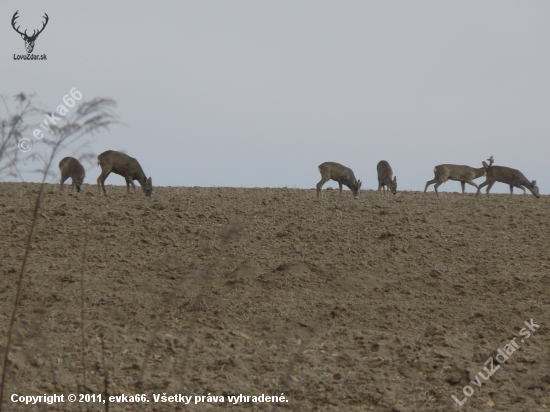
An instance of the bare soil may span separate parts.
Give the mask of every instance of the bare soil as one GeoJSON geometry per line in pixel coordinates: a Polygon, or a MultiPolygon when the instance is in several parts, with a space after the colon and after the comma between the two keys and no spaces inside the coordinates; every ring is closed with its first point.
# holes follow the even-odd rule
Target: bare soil
{"type": "MultiPolygon", "coordinates": [[[[336,190],[323,190],[325,197],[317,201],[314,190],[257,188],[154,188],[153,198],[126,193],[126,187],[107,186],[108,197],[98,197],[95,185],[84,185],[84,192],[77,195],[46,184],[24,276],[7,372],[3,408],[10,411],[49,410],[103,410],[106,405],[95,403],[26,406],[9,401],[12,394],[30,395],[79,393],[119,395],[147,394],[150,403],[110,403],[110,411],[218,410],[307,411],[456,411],[466,385],[474,390],[460,411],[550,411],[550,198],[519,195],[484,196],[406,192],[384,198],[374,191],[363,191],[356,202],[347,190],[339,200],[336,190]],[[471,383],[492,357],[515,337],[519,348],[479,387],[471,383]],[[224,396],[224,403],[154,403],[152,394],[224,396]],[[281,395],[289,402],[229,404],[227,395],[281,395]],[[529,319],[541,327],[528,338],[519,335],[529,319]],[[84,319],[84,343],[82,337],[82,312],[84,319]]],[[[0,188],[0,340],[3,354],[21,267],[39,185],[1,183],[0,188]]]]}

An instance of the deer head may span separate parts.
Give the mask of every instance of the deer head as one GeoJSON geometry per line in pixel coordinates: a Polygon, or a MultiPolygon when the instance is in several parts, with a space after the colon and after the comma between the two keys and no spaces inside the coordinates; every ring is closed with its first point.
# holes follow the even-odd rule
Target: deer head
{"type": "Polygon", "coordinates": [[[494,162],[494,159],[492,155],[489,159],[486,159],[490,162],[489,163],[488,165],[485,161],[482,161],[482,164],[484,167],[486,171],[489,167],[491,167],[494,162]]]}
{"type": "Polygon", "coordinates": [[[354,196],[354,199],[358,199],[359,191],[361,187],[362,183],[361,180],[354,180],[350,185],[349,187],[351,190],[354,196]]]}
{"type": "Polygon", "coordinates": [[[48,16],[45,12],[45,21],[42,28],[38,32],[34,30],[32,35],[30,36],[27,35],[27,30],[24,32],[19,31],[19,26],[15,28],[16,20],[19,17],[17,12],[13,15],[12,22],[12,26],[17,33],[19,33],[25,42],[25,46],[28,54],[33,52],[35,41],[39,34],[43,31],[47,24],[49,20],[48,16]]]}

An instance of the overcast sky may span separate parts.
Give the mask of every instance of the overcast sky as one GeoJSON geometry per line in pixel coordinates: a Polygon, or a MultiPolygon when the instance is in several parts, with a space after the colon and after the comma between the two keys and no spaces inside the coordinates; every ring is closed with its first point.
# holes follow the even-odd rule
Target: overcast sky
{"type": "MultiPolygon", "coordinates": [[[[550,192],[550,1],[381,1],[177,1],[151,2],[129,1],[1,1],[0,6],[0,93],[9,96],[22,92],[33,93],[48,107],[55,108],[74,86],[88,99],[101,96],[117,100],[116,114],[130,127],[118,126],[97,136],[92,150],[97,154],[110,149],[123,151],[138,159],[155,186],[220,186],[313,188],[321,178],[316,166],[325,161],[336,161],[353,169],[365,189],[377,189],[376,163],[383,159],[389,161],[398,180],[398,190],[423,190],[436,164],[451,163],[476,166],[493,154],[497,164],[519,169],[531,180],[536,179],[542,194],[550,192]],[[24,42],[11,26],[11,18],[19,10],[21,29],[39,29],[45,11],[50,21],[37,40],[33,54],[47,54],[47,61],[14,61],[13,54],[25,54],[24,42]]],[[[87,163],[87,183],[95,184],[100,168],[87,163]]],[[[446,191],[461,191],[459,182],[449,182],[440,188],[446,191]]],[[[122,176],[110,175],[107,184],[125,184],[122,176]]],[[[508,192],[508,187],[497,183],[492,191],[508,192]]]]}

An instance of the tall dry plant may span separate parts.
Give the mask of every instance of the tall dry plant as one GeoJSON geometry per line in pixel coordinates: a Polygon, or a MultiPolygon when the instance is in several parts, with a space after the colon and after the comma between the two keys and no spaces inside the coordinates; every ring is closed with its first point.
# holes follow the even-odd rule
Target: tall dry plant
{"type": "MultiPolygon", "coordinates": [[[[87,389],[86,382],[86,367],[85,356],[86,350],[85,327],[85,313],[84,298],[85,294],[84,289],[84,285],[85,267],[87,260],[87,252],[89,236],[89,230],[86,226],[85,234],[85,238],[81,264],[81,330],[81,339],[82,373],[82,385],[77,384],[77,389],[79,397],[81,393],[81,388],[87,389]]],[[[88,411],[88,405],[86,402],[86,408],[88,411]]]]}
{"type": "Polygon", "coordinates": [[[0,110],[0,180],[7,178],[16,178],[23,180],[20,170],[20,166],[25,162],[29,160],[35,160],[35,153],[25,153],[20,150],[18,144],[25,135],[30,135],[31,128],[37,127],[29,120],[43,112],[34,101],[34,95],[28,95],[21,93],[13,97],[15,108],[10,108],[9,99],[4,96],[0,96],[0,100],[4,103],[0,107],[6,111],[4,115],[0,110]]]}
{"type": "Polygon", "coordinates": [[[17,284],[13,308],[7,332],[7,339],[2,364],[2,374],[0,380],[0,412],[3,410],[3,399],[9,355],[26,265],[28,260],[33,233],[36,224],[46,180],[52,174],[51,167],[58,153],[62,150],[80,150],[91,142],[83,138],[94,134],[103,129],[109,130],[109,126],[119,122],[112,109],[117,105],[114,100],[106,98],[95,98],[89,101],[84,101],[72,109],[69,115],[64,117],[59,125],[50,125],[50,134],[39,141],[30,157],[23,157],[19,152],[18,143],[32,128],[36,128],[36,124],[27,124],[27,120],[34,115],[50,113],[40,109],[33,100],[33,96],[22,94],[15,96],[16,104],[16,111],[11,115],[6,103],[7,119],[0,119],[0,165],[0,175],[22,178],[20,171],[20,163],[31,160],[42,165],[36,171],[41,173],[42,178],[39,191],[34,205],[34,209],[17,284]]]}

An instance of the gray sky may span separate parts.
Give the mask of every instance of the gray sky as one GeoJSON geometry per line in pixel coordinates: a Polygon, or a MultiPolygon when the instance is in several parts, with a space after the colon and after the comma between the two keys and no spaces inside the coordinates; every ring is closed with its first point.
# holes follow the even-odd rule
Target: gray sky
{"type": "MultiPolygon", "coordinates": [[[[11,96],[22,91],[32,93],[48,107],[56,108],[71,88],[76,87],[86,100],[99,96],[115,98],[119,117],[131,127],[118,126],[96,137],[93,151],[122,150],[139,160],[145,172],[157,186],[220,186],[313,188],[321,178],[316,166],[325,161],[336,161],[352,168],[365,189],[377,189],[376,165],[379,160],[389,160],[402,190],[423,190],[426,181],[433,178],[433,166],[443,163],[465,164],[477,167],[492,154],[497,164],[520,169],[530,180],[536,179],[542,194],[550,192],[548,159],[550,141],[550,2],[546,1],[282,1],[187,1],[181,2],[97,1],[2,1],[0,5],[0,94],[11,96]],[[24,43],[9,22],[17,9],[21,28],[39,29],[44,11],[51,19],[37,40],[33,54],[47,53],[47,61],[13,61],[13,54],[25,54],[24,43]]],[[[86,183],[94,183],[101,170],[95,166],[87,174],[86,183]]],[[[459,182],[449,182],[440,188],[447,191],[461,191],[459,182]]],[[[123,184],[123,177],[111,175],[106,183],[123,184]]],[[[508,187],[497,183],[492,191],[508,192],[508,187]]]]}

